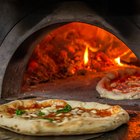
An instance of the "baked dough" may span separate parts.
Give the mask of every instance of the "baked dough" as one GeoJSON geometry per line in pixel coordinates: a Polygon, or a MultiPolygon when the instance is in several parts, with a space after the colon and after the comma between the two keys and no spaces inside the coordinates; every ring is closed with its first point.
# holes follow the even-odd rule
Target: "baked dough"
{"type": "Polygon", "coordinates": [[[0,127],[4,128],[17,133],[22,134],[36,136],[59,135],[72,135],[87,134],[91,134],[110,131],[115,129],[129,120],[129,116],[127,112],[119,106],[118,105],[114,106],[110,106],[110,105],[93,102],[72,101],[55,99],[50,99],[42,101],[38,101],[34,100],[30,99],[32,100],[17,100],[4,104],[0,106],[0,127]],[[52,119],[44,118],[47,116],[51,117],[51,116],[53,116],[48,113],[55,114],[52,119]],[[41,111],[45,115],[39,116],[41,115],[36,115],[38,114],[36,113],[41,111]],[[68,105],[70,110],[68,111],[65,110],[66,106],[67,105],[68,105]],[[21,110],[21,108],[23,112],[20,115],[18,111],[21,110]]]}

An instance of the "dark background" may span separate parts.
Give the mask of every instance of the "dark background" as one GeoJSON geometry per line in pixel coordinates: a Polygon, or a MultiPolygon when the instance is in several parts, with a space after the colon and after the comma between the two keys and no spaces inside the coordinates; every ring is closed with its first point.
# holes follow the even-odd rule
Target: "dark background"
{"type": "MultiPolygon", "coordinates": [[[[65,1],[66,0],[0,0],[0,46],[6,36],[15,25],[19,22],[25,17],[32,13],[42,9],[46,9],[50,12],[54,9],[61,3],[65,1]]],[[[128,17],[140,30],[140,0],[96,0],[80,0],[86,3],[87,4],[99,14],[107,17],[108,16],[121,16],[128,17]]]]}

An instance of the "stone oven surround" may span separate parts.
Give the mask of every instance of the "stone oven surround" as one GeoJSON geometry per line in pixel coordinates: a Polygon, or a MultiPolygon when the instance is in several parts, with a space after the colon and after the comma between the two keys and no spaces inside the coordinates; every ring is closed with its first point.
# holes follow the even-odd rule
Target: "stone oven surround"
{"type": "Polygon", "coordinates": [[[38,38],[38,37],[43,35],[46,32],[42,33],[44,28],[48,31],[55,28],[70,22],[77,21],[91,24],[102,28],[110,32],[116,36],[121,40],[135,53],[138,58],[140,58],[139,49],[140,42],[139,39],[140,32],[139,28],[129,21],[127,18],[119,16],[113,17],[115,16],[109,16],[105,15],[101,16],[93,9],[83,1],[69,1],[67,2],[57,3],[51,12],[46,9],[41,9],[26,16],[11,29],[3,41],[0,48],[0,67],[1,65],[0,72],[0,96],[4,98],[6,97],[18,95],[20,94],[20,90],[21,82],[24,70],[28,60],[34,48],[33,47],[35,42],[33,43],[32,39],[38,38]],[[16,59],[14,58],[19,58],[17,62],[12,64],[12,66],[8,65],[10,61],[16,59]],[[17,49],[18,52],[19,50],[19,56],[12,57],[17,49]],[[16,66],[18,62],[22,62],[22,64],[17,67],[18,66],[16,66]],[[119,21],[117,25],[117,26],[113,23],[117,21],[119,21]],[[31,48],[26,48],[30,43],[31,48]],[[23,61],[22,59],[23,55],[25,59],[23,61]],[[22,49],[19,49],[19,45],[20,47],[22,49]],[[119,28],[117,28],[118,25],[119,28]],[[10,81],[15,81],[13,82],[10,81]],[[10,87],[8,86],[11,85],[10,87]]]}

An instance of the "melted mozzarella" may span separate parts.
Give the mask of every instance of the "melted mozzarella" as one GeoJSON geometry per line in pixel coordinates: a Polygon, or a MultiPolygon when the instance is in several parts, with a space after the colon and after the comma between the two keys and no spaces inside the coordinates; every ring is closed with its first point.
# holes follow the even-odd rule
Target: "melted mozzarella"
{"type": "Polygon", "coordinates": [[[56,112],[57,110],[55,106],[50,106],[52,107],[47,107],[42,109],[41,112],[45,113],[45,115],[47,115],[52,112],[56,112]]]}

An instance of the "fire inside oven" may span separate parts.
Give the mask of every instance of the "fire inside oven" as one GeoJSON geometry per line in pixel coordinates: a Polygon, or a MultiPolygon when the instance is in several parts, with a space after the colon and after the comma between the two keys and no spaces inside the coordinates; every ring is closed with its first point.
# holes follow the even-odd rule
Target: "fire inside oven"
{"type": "MultiPolygon", "coordinates": [[[[56,81],[60,81],[61,80],[68,83],[70,81],[79,81],[78,77],[85,77],[83,81],[94,77],[100,73],[106,73],[112,70],[119,69],[132,66],[139,65],[139,60],[131,50],[119,39],[114,35],[105,30],[93,25],[85,23],[77,22],[72,22],[59,27],[51,31],[42,37],[41,41],[36,44],[33,51],[26,68],[23,78],[21,92],[26,92],[32,90],[38,89],[38,86],[42,87],[42,84],[46,91],[50,89],[48,86],[56,81]]],[[[73,82],[73,86],[77,86],[75,82],[73,82]]],[[[61,83],[55,82],[59,85],[61,83]]],[[[58,85],[53,85],[56,86],[58,85]]]]}

